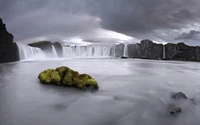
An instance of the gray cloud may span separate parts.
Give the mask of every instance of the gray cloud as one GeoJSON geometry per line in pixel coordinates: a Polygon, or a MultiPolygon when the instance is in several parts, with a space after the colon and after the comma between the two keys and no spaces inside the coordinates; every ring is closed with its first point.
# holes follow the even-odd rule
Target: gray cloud
{"type": "Polygon", "coordinates": [[[192,30],[188,31],[190,32],[185,33],[185,32],[180,35],[175,39],[178,40],[185,40],[186,39],[193,40],[197,39],[200,40],[199,37],[200,39],[200,31],[192,30]]]}
{"type": "MultiPolygon", "coordinates": [[[[111,30],[133,36],[139,39],[150,38],[154,40],[170,42],[174,41],[175,36],[181,35],[175,40],[179,40],[184,37],[188,39],[192,38],[186,33],[181,34],[182,30],[190,27],[190,30],[193,30],[192,24],[199,24],[200,10],[199,8],[200,4],[200,0],[58,0],[11,0],[0,0],[0,15],[8,26],[8,30],[13,33],[17,41],[36,37],[47,36],[53,38],[58,38],[62,39],[62,37],[75,36],[87,34],[87,38],[89,33],[91,33],[97,29],[104,29],[111,30]]],[[[189,32],[189,34],[193,34],[189,32]]],[[[91,38],[93,37],[91,34],[91,38]]]]}
{"type": "Polygon", "coordinates": [[[147,32],[158,29],[162,28],[173,29],[177,29],[182,28],[188,23],[193,21],[199,15],[195,15],[197,10],[196,9],[194,5],[195,4],[200,3],[196,0],[191,0],[189,4],[187,0],[131,0],[109,0],[109,2],[106,1],[108,0],[102,0],[100,1],[94,1],[97,3],[95,7],[96,13],[94,13],[99,15],[103,20],[102,21],[102,25],[104,28],[111,29],[117,31],[126,33],[143,32],[147,32]]]}

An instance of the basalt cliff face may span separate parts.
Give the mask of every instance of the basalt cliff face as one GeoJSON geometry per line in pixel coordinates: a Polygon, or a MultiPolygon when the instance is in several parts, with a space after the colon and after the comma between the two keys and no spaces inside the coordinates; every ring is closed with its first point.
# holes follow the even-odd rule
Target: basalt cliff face
{"type": "Polygon", "coordinates": [[[6,26],[3,22],[1,18],[0,19],[0,63],[8,62],[17,61],[19,60],[18,48],[16,44],[16,43],[13,42],[13,35],[7,31],[6,26]]]}
{"type": "Polygon", "coordinates": [[[174,60],[191,61],[200,61],[200,47],[198,46],[191,46],[184,44],[186,43],[181,43],[175,44],[169,43],[165,45],[153,43],[152,41],[147,39],[148,40],[142,40],[141,43],[133,44],[129,44],[128,47],[128,54],[129,58],[134,58],[149,59],[153,59],[157,60],[161,59],[166,60],[174,60]]]}

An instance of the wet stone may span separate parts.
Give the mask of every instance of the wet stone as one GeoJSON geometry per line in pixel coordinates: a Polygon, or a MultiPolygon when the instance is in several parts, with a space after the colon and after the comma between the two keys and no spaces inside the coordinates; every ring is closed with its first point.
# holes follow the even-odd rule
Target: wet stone
{"type": "Polygon", "coordinates": [[[178,92],[173,94],[172,93],[172,98],[177,99],[187,99],[187,96],[182,92],[178,92]]]}
{"type": "Polygon", "coordinates": [[[175,115],[176,114],[181,113],[182,109],[181,108],[174,105],[175,104],[170,104],[169,107],[169,112],[171,115],[175,115]]]}

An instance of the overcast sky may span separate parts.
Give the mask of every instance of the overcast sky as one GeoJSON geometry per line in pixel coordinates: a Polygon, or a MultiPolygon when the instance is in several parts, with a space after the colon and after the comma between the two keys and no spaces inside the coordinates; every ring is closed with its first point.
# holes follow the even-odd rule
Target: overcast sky
{"type": "Polygon", "coordinates": [[[0,16],[6,24],[8,31],[12,33],[14,36],[15,41],[27,42],[45,39],[59,40],[63,40],[71,37],[75,38],[79,37],[85,39],[112,38],[127,40],[134,38],[134,40],[139,40],[148,38],[155,41],[162,42],[187,42],[188,44],[199,45],[200,43],[200,0],[0,0],[0,16]],[[127,37],[124,35],[131,36],[131,37],[127,37]]]}

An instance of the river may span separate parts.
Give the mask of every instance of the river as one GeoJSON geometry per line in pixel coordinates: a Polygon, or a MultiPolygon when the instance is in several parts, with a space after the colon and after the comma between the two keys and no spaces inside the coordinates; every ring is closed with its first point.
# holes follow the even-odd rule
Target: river
{"type": "Polygon", "coordinates": [[[130,59],[126,60],[116,59],[64,59],[62,60],[32,61],[25,61],[10,63],[0,64],[0,125],[199,125],[200,121],[200,63],[192,62],[166,61],[138,60],[130,59]],[[89,74],[97,80],[100,88],[97,92],[83,91],[71,88],[47,85],[40,84],[37,77],[40,72],[48,68],[54,68],[65,65],[81,73],[85,73],[89,74]],[[196,103],[192,103],[188,100],[176,101],[171,98],[171,93],[180,91],[184,92],[190,99],[194,99],[196,103]],[[174,103],[178,105],[182,108],[182,112],[176,116],[172,116],[168,113],[167,108],[170,103],[174,103]]]}

